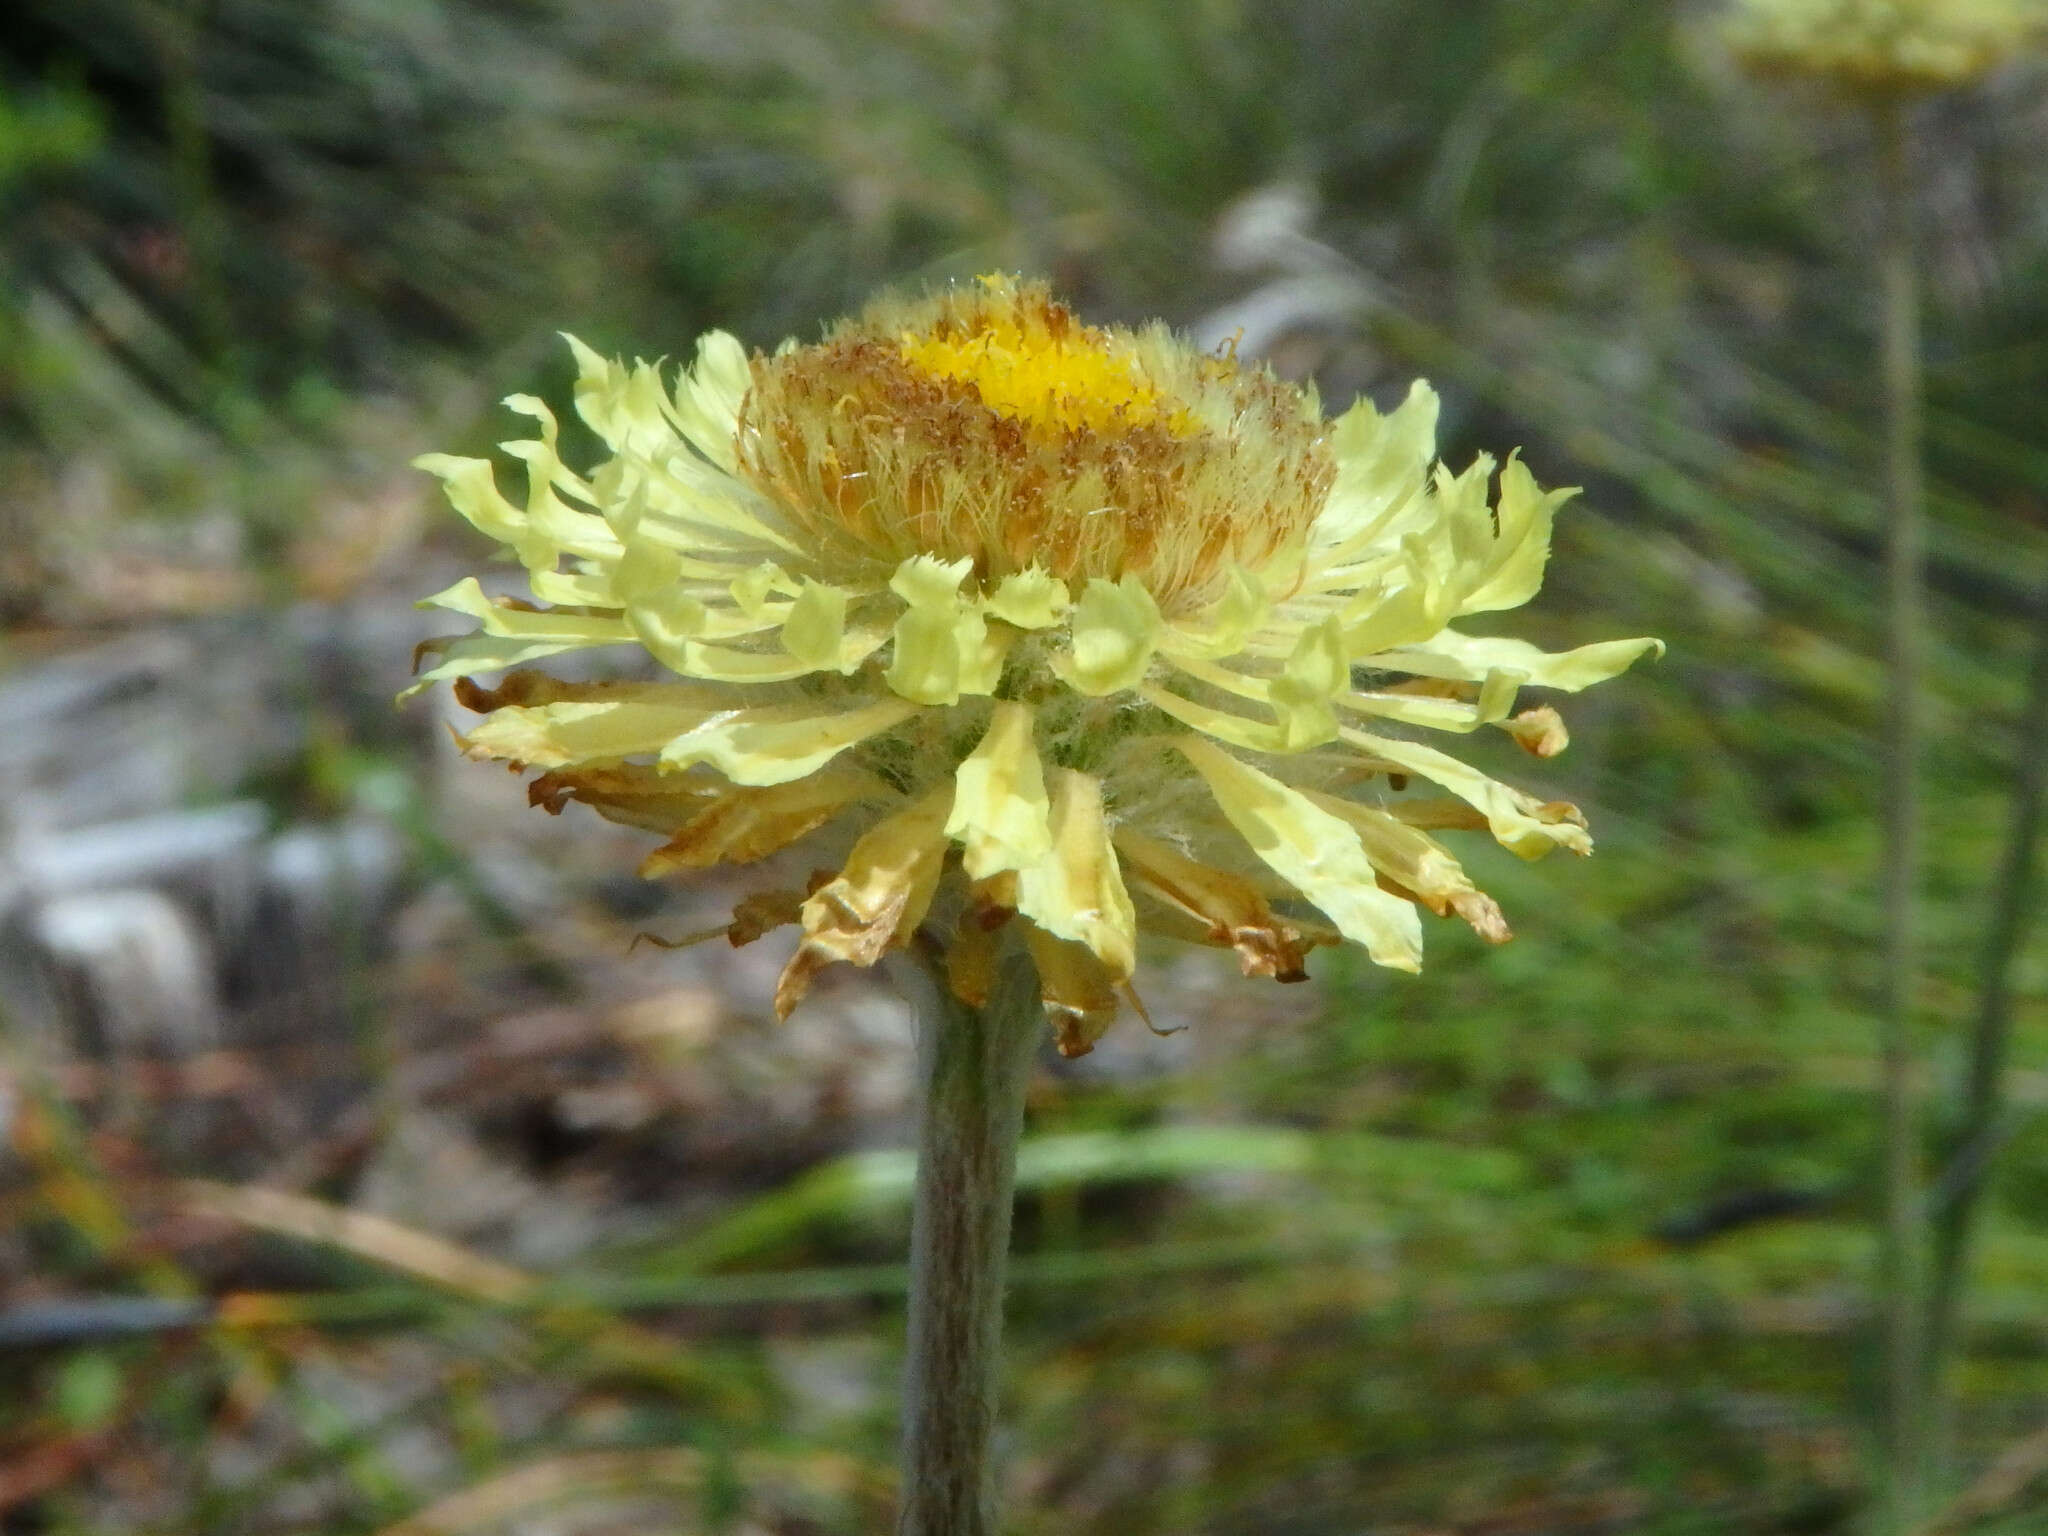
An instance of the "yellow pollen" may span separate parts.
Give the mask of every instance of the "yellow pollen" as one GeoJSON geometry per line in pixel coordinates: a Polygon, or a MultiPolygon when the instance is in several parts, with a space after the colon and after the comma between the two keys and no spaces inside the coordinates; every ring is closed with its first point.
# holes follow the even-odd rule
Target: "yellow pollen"
{"type": "Polygon", "coordinates": [[[1109,434],[1156,426],[1179,440],[1194,436],[1199,427],[1190,413],[1147,382],[1136,357],[1111,334],[1095,327],[1069,324],[1056,331],[1037,314],[1028,312],[1021,319],[989,316],[971,332],[904,333],[897,344],[905,364],[928,377],[971,385],[987,408],[1046,438],[1076,433],[1109,434]]]}

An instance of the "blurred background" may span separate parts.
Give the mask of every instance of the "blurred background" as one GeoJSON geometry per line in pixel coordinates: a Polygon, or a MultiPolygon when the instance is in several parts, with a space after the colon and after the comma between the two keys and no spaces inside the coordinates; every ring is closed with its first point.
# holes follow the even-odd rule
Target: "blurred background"
{"type": "MultiPolygon", "coordinates": [[[[0,1533],[848,1533],[887,1525],[907,1217],[908,1018],[886,989],[840,977],[781,1028],[767,1002],[788,939],[664,952],[632,941],[722,922],[733,892],[633,879],[644,836],[528,809],[516,779],[455,758],[440,698],[392,708],[434,592],[483,552],[408,460],[423,449],[488,452],[511,389],[567,400],[566,328],[610,352],[680,356],[712,325],[769,348],[895,284],[1042,271],[1093,320],[1164,318],[1349,398],[1395,402],[1419,373],[1445,393],[1445,458],[1519,445],[1545,483],[1577,484],[1546,589],[1515,630],[1548,645],[1658,633],[1671,654],[1569,704],[1573,751],[1513,776],[1587,808],[1601,846],[1591,863],[1472,854],[1521,936],[1497,951],[1441,924],[1420,979],[1320,955],[1313,987],[1239,984],[1225,956],[1158,953],[1140,984],[1165,1038],[1127,1018],[1087,1060],[1047,1064],[1034,1091],[1020,1203],[1003,1450],[1016,1532],[1539,1536],[1867,1530],[1883,1474],[1878,1449],[1880,517],[1868,131],[1826,98],[1748,82],[1715,45],[1711,8],[1611,0],[616,0],[10,0],[0,27],[0,1533]]],[[[2048,657],[2048,104],[2036,66],[1917,110],[1927,300],[1932,604],[1921,1139],[1937,1216],[1989,1175],[1933,1412],[1941,1469],[1928,1532],[2048,1530],[2048,952],[2026,925],[2048,657]],[[2010,1024],[2001,1120],[1965,1112],[1973,1035],[2010,1024]]]]}

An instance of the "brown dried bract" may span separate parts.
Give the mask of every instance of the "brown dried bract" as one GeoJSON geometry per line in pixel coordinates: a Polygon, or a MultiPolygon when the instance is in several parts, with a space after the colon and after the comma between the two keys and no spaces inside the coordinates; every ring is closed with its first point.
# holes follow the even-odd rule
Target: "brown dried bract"
{"type": "Polygon", "coordinates": [[[1569,744],[1569,734],[1560,713],[1549,705],[1520,712],[1503,726],[1524,750],[1539,758],[1553,757],[1565,751],[1569,744]]]}
{"type": "Polygon", "coordinates": [[[1486,830],[1489,824],[1484,814],[1464,801],[1447,797],[1423,797],[1390,801],[1385,808],[1389,814],[1405,824],[1423,830],[1486,830]]]}
{"type": "Polygon", "coordinates": [[[667,834],[699,814],[707,800],[718,793],[722,781],[709,772],[664,772],[653,767],[627,764],[553,771],[540,775],[528,785],[528,803],[556,815],[571,801],[586,804],[606,819],[625,825],[667,834]]]}
{"type": "Polygon", "coordinates": [[[778,1017],[785,1019],[805,994],[817,972],[836,961],[870,967],[891,947],[907,941],[928,910],[944,865],[948,841],[943,827],[952,804],[949,786],[880,821],[855,843],[842,870],[803,902],[801,913],[804,935],[778,982],[774,1004],[778,1017]]]}
{"type": "Polygon", "coordinates": [[[1281,982],[1306,981],[1305,956],[1320,940],[1275,915],[1265,897],[1245,879],[1195,861],[1162,842],[1125,829],[1114,838],[1124,871],[1134,885],[1200,924],[1203,942],[1235,949],[1245,976],[1268,977],[1281,982]]]}
{"type": "Polygon", "coordinates": [[[1412,889],[1383,871],[1375,877],[1381,888],[1440,917],[1462,917],[1486,942],[1503,945],[1514,937],[1502,911],[1493,898],[1478,890],[1469,888],[1451,891],[1443,894],[1425,894],[1412,889]]]}
{"type": "Polygon", "coordinates": [[[800,921],[804,893],[780,890],[770,890],[753,893],[741,899],[734,907],[732,921],[725,932],[734,949],[750,944],[776,928],[800,921]]]}
{"type": "Polygon", "coordinates": [[[683,870],[707,868],[723,863],[742,864],[757,861],[810,834],[856,801],[888,793],[878,780],[859,770],[840,770],[768,787],[728,786],[714,792],[691,819],[676,831],[669,842],[643,859],[639,874],[648,879],[683,870]]]}
{"type": "Polygon", "coordinates": [[[1056,1046],[1062,1055],[1071,1058],[1086,1055],[1115,1019],[1120,1000],[1118,978],[1085,946],[1049,934],[1029,923],[1024,930],[1028,948],[1037,969],[1045,1012],[1054,1029],[1056,1046]]]}

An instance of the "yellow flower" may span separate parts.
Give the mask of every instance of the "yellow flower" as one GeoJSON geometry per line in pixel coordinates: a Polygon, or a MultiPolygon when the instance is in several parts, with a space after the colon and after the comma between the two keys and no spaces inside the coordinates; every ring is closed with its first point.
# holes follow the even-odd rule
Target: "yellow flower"
{"type": "Polygon", "coordinates": [[[427,647],[480,720],[465,750],[543,770],[531,798],[555,812],[570,800],[666,836],[646,874],[749,862],[810,837],[826,860],[805,891],[764,891],[741,904],[729,933],[736,944],[786,921],[803,930],[775,997],[785,1015],[827,963],[869,964],[923,930],[963,999],[984,998],[999,928],[1021,922],[1063,1050],[1086,1051],[1128,994],[1140,926],[1235,950],[1247,974],[1299,981],[1312,947],[1350,939],[1385,967],[1420,968],[1420,908],[1461,916],[1494,941],[1508,929],[1432,831],[1482,827],[1520,855],[1591,848],[1583,820],[1390,729],[1502,730],[1539,756],[1565,745],[1553,709],[1514,710],[1523,685],[1575,691],[1616,674],[1659,642],[1616,640],[1557,654],[1448,627],[1459,616],[1519,606],[1539,588],[1557,504],[1519,463],[1434,466],[1435,396],[1419,382],[1390,416],[1364,402],[1326,422],[1314,393],[1151,329],[1085,326],[1039,284],[991,277],[917,301],[883,300],[811,344],[750,357],[729,335],[709,333],[671,391],[656,365],[610,363],[576,342],[578,411],[611,452],[587,477],[564,464],[548,408],[526,395],[506,403],[539,422],[539,438],[504,445],[528,467],[524,506],[503,497],[486,460],[427,456],[457,510],[521,560],[536,602],[489,599],[471,578],[427,601],[478,620],[478,631],[427,647]],[[468,677],[587,647],[640,646],[677,680],[574,683],[519,669],[488,689],[468,677]],[[1410,779],[1433,782],[1449,797],[1404,792],[1410,779]]]}
{"type": "Polygon", "coordinates": [[[2048,8],[2039,0],[1739,0],[1728,21],[1728,36],[1737,54],[1758,72],[1819,77],[1860,93],[1918,92],[1962,86],[1982,77],[2040,38],[2048,24],[2048,8]]]}

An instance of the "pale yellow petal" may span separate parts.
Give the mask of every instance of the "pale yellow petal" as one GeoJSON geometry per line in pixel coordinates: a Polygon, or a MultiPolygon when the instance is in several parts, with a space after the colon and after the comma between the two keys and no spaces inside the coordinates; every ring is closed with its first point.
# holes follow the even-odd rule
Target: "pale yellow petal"
{"type": "Polygon", "coordinates": [[[1170,656],[1201,660],[1218,660],[1240,653],[1250,636],[1271,614],[1272,604],[1256,574],[1234,566],[1224,595],[1212,609],[1188,622],[1168,625],[1160,646],[1170,656]]]}
{"type": "Polygon", "coordinates": [[[1412,972],[1421,969],[1420,922],[1412,905],[1380,889],[1376,875],[1356,833],[1345,821],[1316,805],[1307,796],[1239,760],[1201,737],[1180,737],[1175,744],[1205,780],[1219,808],[1257,854],[1273,870],[1327,914],[1346,937],[1364,946],[1375,963],[1412,972]]]}
{"type": "Polygon", "coordinates": [[[1407,773],[1424,777],[1454,793],[1484,815],[1496,841],[1525,858],[1537,858],[1557,847],[1585,855],[1593,847],[1582,816],[1575,807],[1561,803],[1545,803],[1488,776],[1451,755],[1429,747],[1346,728],[1342,737],[1407,773]]]}
{"type": "Polygon", "coordinates": [[[439,658],[435,665],[418,674],[414,682],[398,696],[402,702],[441,680],[484,672],[500,671],[582,647],[584,642],[575,640],[517,638],[475,633],[456,637],[438,637],[421,643],[415,650],[415,666],[431,655],[439,658]]]}
{"type": "MultiPolygon", "coordinates": [[[[461,741],[469,755],[500,758],[548,769],[659,753],[671,741],[724,713],[706,705],[694,690],[657,691],[660,685],[584,685],[532,703],[500,703],[504,693],[464,692],[458,679],[458,696],[467,706],[490,711],[461,741]]],[[[507,683],[536,676],[530,673],[513,673],[507,683]]]]}
{"type": "MultiPolygon", "coordinates": [[[[836,656],[820,661],[794,656],[785,651],[746,650],[691,640],[667,641],[642,628],[641,641],[655,658],[680,676],[734,684],[765,684],[789,681],[826,669],[849,674],[885,642],[886,634],[879,630],[856,630],[840,635],[836,656]]],[[[636,609],[631,616],[639,620],[645,611],[636,609]]]]}
{"type": "Polygon", "coordinates": [[[476,618],[486,634],[505,638],[559,641],[567,645],[586,646],[628,642],[635,638],[631,627],[617,615],[539,610],[487,597],[475,577],[466,577],[443,591],[421,600],[417,606],[442,608],[476,618]]]}
{"type": "Polygon", "coordinates": [[[677,684],[631,683],[567,684],[534,672],[515,672],[495,691],[458,678],[457,697],[467,707],[488,713],[462,741],[471,755],[498,757],[549,769],[653,755],[671,771],[709,762],[737,784],[780,784],[816,771],[844,750],[907,719],[915,707],[893,699],[845,712],[824,712],[808,704],[734,709],[718,691],[677,684]]]}
{"type": "Polygon", "coordinates": [[[782,646],[791,656],[817,670],[840,666],[842,643],[845,637],[848,595],[844,590],[807,579],[781,627],[782,646]]]}
{"type": "Polygon", "coordinates": [[[726,604],[717,588],[671,584],[627,603],[624,617],[650,652],[661,659],[665,648],[680,648],[687,640],[732,640],[780,628],[790,615],[793,604],[769,602],[756,605],[751,612],[726,604]]]}
{"type": "Polygon", "coordinates": [[[1413,568],[1421,573],[1429,610],[1438,627],[1461,610],[1462,600],[1482,583],[1499,546],[1491,494],[1496,459],[1482,451],[1463,472],[1454,473],[1444,464],[1437,465],[1432,475],[1430,494],[1418,515],[1426,523],[1403,534],[1401,549],[1413,568]]]}
{"type": "Polygon", "coordinates": [[[675,424],[693,448],[724,470],[733,471],[737,468],[736,436],[739,413],[752,379],[745,348],[730,334],[713,330],[699,337],[694,365],[677,379],[672,407],[675,424]]]}
{"type": "Polygon", "coordinates": [[[891,661],[883,676],[890,689],[904,698],[922,704],[949,707],[957,704],[964,690],[963,650],[971,643],[977,650],[986,631],[985,621],[955,603],[947,607],[914,607],[904,610],[893,628],[891,661]]]}
{"type": "Polygon", "coordinates": [[[1597,642],[1559,653],[1546,652],[1523,640],[1500,637],[1470,637],[1446,629],[1411,648],[1385,651],[1362,659],[1364,665],[1441,678],[1480,680],[1495,670],[1517,673],[1526,684],[1574,693],[1620,674],[1645,655],[1661,656],[1665,648],[1662,641],[1646,637],[1597,642]]]}
{"type": "Polygon", "coordinates": [[[1341,624],[1334,614],[1319,624],[1304,629],[1280,676],[1270,682],[1269,696],[1286,752],[1303,751],[1335,739],[1339,728],[1333,701],[1349,686],[1350,666],[1341,624]]]}
{"type": "Polygon", "coordinates": [[[1383,877],[1439,915],[1460,915],[1489,942],[1505,942],[1511,935],[1498,906],[1475,887],[1452,852],[1424,832],[1375,807],[1320,793],[1310,795],[1315,802],[1347,822],[1357,833],[1369,859],[1383,877]]]}
{"type": "Polygon", "coordinates": [[[797,594],[802,589],[777,562],[764,559],[731,581],[729,588],[730,594],[741,611],[751,616],[760,613],[774,593],[797,594]]]}
{"type": "Polygon", "coordinates": [[[1022,871],[1044,858],[1052,847],[1050,811],[1040,760],[1033,737],[1034,713],[1027,704],[999,701],[979,745],[957,766],[952,811],[945,831],[963,846],[963,865],[970,878],[985,879],[1002,871],[1022,871]]]}
{"type": "Polygon", "coordinates": [[[621,550],[617,534],[601,515],[569,506],[556,493],[560,489],[587,500],[591,489],[565,467],[558,453],[556,421],[550,408],[534,396],[514,394],[503,402],[508,408],[538,420],[543,434],[540,440],[515,440],[499,443],[501,449],[527,463],[529,486],[526,512],[529,529],[559,552],[581,557],[599,559],[615,558],[621,550]]]}
{"type": "MultiPolygon", "coordinates": [[[[796,602],[773,602],[745,585],[746,602],[737,607],[713,606],[683,584],[658,582],[662,562],[657,551],[630,583],[636,593],[645,582],[647,594],[628,603],[625,619],[645,649],[665,666],[682,676],[734,683],[767,683],[785,681],[826,669],[852,673],[887,637],[876,628],[845,629],[845,593],[813,583],[799,588],[796,602]],[[706,643],[711,639],[763,634],[780,627],[784,641],[782,649],[738,649],[706,643]],[[787,643],[793,632],[802,648],[801,654],[787,643]]],[[[761,585],[763,592],[779,578],[770,575],[761,585]]]]}
{"type": "Polygon", "coordinates": [[[962,583],[973,567],[972,559],[964,557],[952,562],[945,562],[932,555],[919,555],[903,561],[892,575],[888,586],[911,608],[940,608],[949,606],[958,599],[962,583]]]}
{"type": "Polygon", "coordinates": [[[1036,566],[1004,577],[986,602],[987,611],[993,616],[1024,630],[1048,628],[1060,622],[1071,606],[1070,594],[1065,582],[1036,566]]]}
{"type": "Polygon", "coordinates": [[[1370,540],[1422,492],[1428,467],[1435,454],[1435,434],[1440,404],[1427,382],[1416,380],[1400,408],[1383,418],[1369,400],[1361,399],[1332,424],[1332,447],[1338,459],[1338,476],[1328,502],[1313,527],[1313,539],[1324,548],[1337,548],[1370,540]]]}
{"type": "Polygon", "coordinates": [[[778,1017],[786,1018],[823,967],[840,961],[870,967],[893,945],[905,944],[927,913],[943,869],[948,840],[943,829],[950,810],[950,784],[878,822],[854,844],[840,873],[806,900],[802,909],[803,938],[778,982],[774,1003],[778,1017]]]}
{"type": "Polygon", "coordinates": [[[1302,630],[1279,676],[1256,676],[1187,656],[1176,657],[1172,665],[1185,674],[1217,690],[1264,705],[1274,716],[1270,723],[1254,721],[1148,684],[1139,688],[1140,696],[1188,725],[1236,745],[1263,752],[1290,754],[1309,750],[1336,738],[1339,724],[1333,703],[1350,677],[1338,622],[1334,616],[1302,630]]]}
{"type": "Polygon", "coordinates": [[[574,336],[563,334],[579,366],[574,394],[578,415],[616,452],[652,455],[675,443],[676,433],[668,418],[668,404],[656,369],[644,362],[630,366],[601,356],[574,336]]]}
{"type": "Polygon", "coordinates": [[[652,458],[623,452],[591,476],[594,498],[613,515],[637,496],[644,504],[637,534],[700,555],[719,555],[742,565],[772,551],[802,558],[803,548],[787,534],[763,520],[769,509],[758,493],[737,478],[674,447],[652,458]]]}
{"type": "Polygon", "coordinates": [[[564,572],[553,570],[529,570],[528,587],[539,602],[557,606],[619,608],[622,601],[603,568],[564,572]]]}
{"type": "Polygon", "coordinates": [[[1129,574],[1116,583],[1091,577],[1072,614],[1070,628],[1070,651],[1057,663],[1065,680],[1079,692],[1093,697],[1136,688],[1144,679],[1164,631],[1159,609],[1142,582],[1129,574]]]}
{"type": "Polygon", "coordinates": [[[1443,617],[1430,600],[1425,580],[1410,560],[1403,558],[1353,596],[1341,612],[1347,648],[1354,657],[1369,658],[1371,653],[1421,641],[1440,630],[1443,617]]]}
{"type": "Polygon", "coordinates": [[[1043,930],[1085,946],[1119,983],[1128,979],[1135,968],[1136,918],[1106,825],[1100,780],[1074,770],[1054,769],[1051,790],[1051,848],[1041,860],[1019,873],[1017,910],[1043,930]]]}
{"type": "Polygon", "coordinates": [[[1118,978],[1089,948],[1027,925],[1025,932],[1027,946],[1037,970],[1044,1010],[1054,1029],[1056,1045],[1062,1055],[1071,1058],[1087,1055],[1113,1022],[1119,1009],[1118,978]]]}
{"type": "Polygon", "coordinates": [[[1520,458],[1512,456],[1501,471],[1498,495],[1492,518],[1491,540],[1483,545],[1473,573],[1476,577],[1459,604],[1458,612],[1467,613],[1507,609],[1525,604],[1540,588],[1549,553],[1553,517],[1558,507],[1578,493],[1575,488],[1543,493],[1520,458]]]}
{"type": "Polygon", "coordinates": [[[451,506],[478,530],[499,543],[512,547],[525,563],[551,563],[555,552],[541,540],[532,560],[528,560],[528,546],[533,537],[523,512],[513,506],[498,489],[492,464],[486,460],[431,452],[412,459],[412,466],[440,478],[451,506]]]}
{"type": "Polygon", "coordinates": [[[892,691],[916,703],[951,707],[964,695],[990,693],[999,681],[1003,654],[1002,641],[993,638],[983,612],[961,599],[959,588],[973,565],[969,559],[946,563],[927,555],[904,561],[891,578],[890,587],[907,604],[893,631],[891,662],[883,677],[892,691]]]}
{"type": "Polygon", "coordinates": [[[1444,731],[1468,733],[1484,725],[1503,723],[1513,708],[1523,676],[1517,671],[1497,670],[1486,672],[1476,689],[1457,682],[1430,681],[1378,690],[1345,693],[1341,702],[1349,709],[1382,718],[1444,731]]]}
{"type": "Polygon", "coordinates": [[[752,863],[802,838],[859,800],[879,797],[888,791],[874,776],[858,770],[829,769],[802,779],[767,787],[731,786],[700,803],[695,815],[675,830],[669,842],[646,857],[639,870],[644,878],[727,863],[752,863]]]}
{"type": "Polygon", "coordinates": [[[1277,753],[1285,751],[1285,737],[1280,727],[1270,722],[1250,719],[1238,714],[1189,699],[1156,685],[1146,685],[1137,690],[1141,698],[1183,724],[1219,740],[1251,751],[1277,753]]]}
{"type": "Polygon", "coordinates": [[[1482,718],[1471,701],[1450,697],[1392,692],[1355,692],[1346,695],[1343,701],[1347,708],[1383,719],[1426,728],[1462,733],[1469,732],[1491,722],[1482,718]]]}
{"type": "Polygon", "coordinates": [[[660,748],[660,761],[671,769],[707,762],[738,784],[776,785],[814,772],[845,750],[904,721],[917,712],[917,706],[901,700],[887,700],[846,712],[822,713],[810,705],[776,706],[724,711],[676,736],[660,748]]]}
{"type": "MultiPolygon", "coordinates": [[[[621,605],[660,605],[677,594],[684,575],[684,557],[676,551],[639,537],[630,537],[626,543],[620,558],[610,568],[609,582],[621,605]]],[[[698,610],[703,607],[701,600],[693,597],[689,599],[698,610]]]]}
{"type": "Polygon", "coordinates": [[[1018,631],[1002,624],[990,625],[979,611],[971,611],[959,627],[958,634],[961,651],[960,690],[964,696],[991,696],[1000,686],[1006,661],[1018,631]]]}

